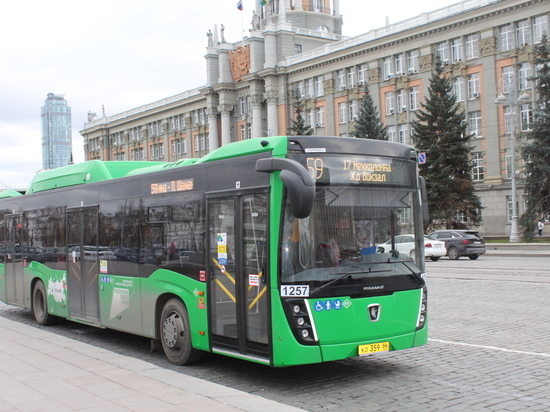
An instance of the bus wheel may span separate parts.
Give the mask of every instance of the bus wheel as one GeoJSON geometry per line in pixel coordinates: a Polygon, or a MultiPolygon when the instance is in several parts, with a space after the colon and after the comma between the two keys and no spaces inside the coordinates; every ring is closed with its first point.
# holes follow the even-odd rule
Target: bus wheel
{"type": "Polygon", "coordinates": [[[49,314],[47,308],[47,296],[44,284],[42,280],[38,280],[35,284],[33,288],[32,295],[32,312],[35,319],[38,324],[45,326],[51,325],[55,323],[57,319],[55,316],[49,314]]]}
{"type": "Polygon", "coordinates": [[[188,317],[188,313],[184,305],[179,299],[173,298],[168,301],[163,308],[160,320],[161,343],[166,356],[170,362],[176,365],[188,365],[197,362],[201,356],[202,352],[192,347],[192,342],[190,332],[190,325],[188,317]]]}

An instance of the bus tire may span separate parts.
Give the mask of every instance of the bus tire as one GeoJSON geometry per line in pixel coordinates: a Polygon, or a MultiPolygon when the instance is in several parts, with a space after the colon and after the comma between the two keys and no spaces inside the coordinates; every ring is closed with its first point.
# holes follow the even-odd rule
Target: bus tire
{"type": "Polygon", "coordinates": [[[37,280],[33,287],[32,294],[32,310],[33,316],[36,322],[40,325],[44,326],[48,326],[56,323],[57,317],[48,313],[47,296],[44,284],[42,280],[37,280]]]}
{"type": "Polygon", "coordinates": [[[202,353],[201,351],[193,348],[190,330],[190,326],[187,309],[180,299],[172,298],[165,304],[160,317],[160,338],[164,352],[169,361],[174,364],[179,366],[192,364],[198,361],[202,353]]]}

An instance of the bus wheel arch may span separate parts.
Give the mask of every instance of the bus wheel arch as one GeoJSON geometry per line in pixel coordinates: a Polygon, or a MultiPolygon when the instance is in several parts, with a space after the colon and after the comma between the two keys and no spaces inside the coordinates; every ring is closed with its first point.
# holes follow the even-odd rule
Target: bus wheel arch
{"type": "Polygon", "coordinates": [[[158,319],[158,335],[164,352],[169,361],[174,364],[179,366],[192,364],[197,362],[202,354],[200,350],[193,348],[192,341],[189,317],[187,309],[182,300],[176,297],[172,297],[164,300],[164,304],[160,303],[161,310],[158,319]]]}
{"type": "Polygon", "coordinates": [[[45,287],[44,282],[40,279],[36,279],[32,285],[32,291],[31,308],[33,316],[36,322],[40,325],[44,326],[48,326],[53,324],[57,322],[57,317],[48,313],[47,293],[45,287]]]}

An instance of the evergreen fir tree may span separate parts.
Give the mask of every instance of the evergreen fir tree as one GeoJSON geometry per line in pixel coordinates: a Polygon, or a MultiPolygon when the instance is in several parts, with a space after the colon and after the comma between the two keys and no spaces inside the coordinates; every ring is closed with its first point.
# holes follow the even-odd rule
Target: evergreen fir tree
{"type": "Polygon", "coordinates": [[[422,104],[422,110],[417,111],[417,119],[413,123],[413,138],[417,150],[426,154],[426,164],[419,164],[420,174],[425,178],[426,184],[431,223],[432,228],[463,228],[466,226],[460,221],[465,217],[467,222],[475,226],[480,226],[480,219],[481,201],[475,193],[473,182],[471,177],[473,166],[470,156],[471,150],[469,146],[469,142],[473,135],[468,135],[464,112],[460,112],[449,79],[444,75],[441,61],[437,59],[436,66],[431,78],[426,102],[422,104]],[[462,215],[462,219],[458,219],[458,214],[462,215]]]}
{"type": "Polygon", "coordinates": [[[302,114],[305,110],[306,106],[306,102],[302,97],[300,92],[297,88],[294,92],[293,101],[293,109],[295,116],[295,120],[291,120],[291,126],[290,128],[291,134],[298,136],[301,135],[312,135],[314,130],[308,125],[306,125],[305,120],[302,114]]]}
{"type": "Polygon", "coordinates": [[[535,52],[536,82],[536,92],[538,96],[538,104],[535,110],[533,123],[529,126],[532,130],[529,136],[532,142],[522,149],[526,164],[525,194],[527,198],[527,207],[520,220],[520,224],[524,227],[524,239],[532,239],[537,226],[538,220],[550,215],[550,45],[545,34],[540,44],[535,47],[535,52]]]}
{"type": "Polygon", "coordinates": [[[382,124],[379,117],[378,112],[375,106],[367,83],[365,83],[364,93],[359,102],[358,118],[352,130],[352,135],[358,138],[374,139],[381,140],[387,140],[387,127],[382,124]]]}

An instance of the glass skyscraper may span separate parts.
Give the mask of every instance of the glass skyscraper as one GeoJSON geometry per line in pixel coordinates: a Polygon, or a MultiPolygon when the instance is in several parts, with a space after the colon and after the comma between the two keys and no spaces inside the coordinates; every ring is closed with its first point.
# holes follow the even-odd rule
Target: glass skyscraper
{"type": "Polygon", "coordinates": [[[71,162],[72,144],[71,121],[71,109],[64,98],[61,94],[48,93],[44,105],[41,109],[42,129],[42,149],[43,169],[52,169],[70,164],[71,162]]]}

